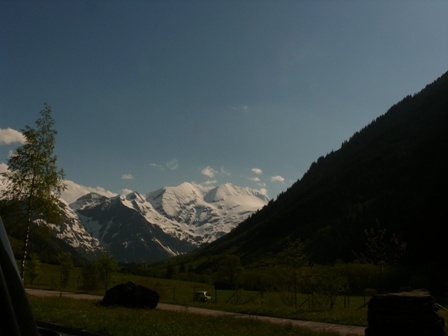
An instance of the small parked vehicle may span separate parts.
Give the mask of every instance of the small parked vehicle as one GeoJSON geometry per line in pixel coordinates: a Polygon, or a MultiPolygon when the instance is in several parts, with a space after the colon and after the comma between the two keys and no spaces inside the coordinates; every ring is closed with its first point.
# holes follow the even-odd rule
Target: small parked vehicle
{"type": "Polygon", "coordinates": [[[196,301],[203,302],[207,302],[211,300],[212,298],[208,293],[207,291],[196,291],[194,295],[194,296],[193,300],[196,301]]]}

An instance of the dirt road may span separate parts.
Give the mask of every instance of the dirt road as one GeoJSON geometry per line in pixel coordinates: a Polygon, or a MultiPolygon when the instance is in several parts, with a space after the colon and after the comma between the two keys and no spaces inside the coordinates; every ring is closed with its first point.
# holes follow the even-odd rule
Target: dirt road
{"type": "MultiPolygon", "coordinates": [[[[365,336],[365,327],[344,325],[309,321],[287,319],[263,316],[227,312],[209,309],[176,305],[161,303],[159,303],[156,309],[193,313],[191,314],[214,315],[221,315],[232,316],[236,318],[248,318],[280,324],[285,324],[298,326],[318,331],[332,331],[337,332],[342,335],[359,336],[365,336]]],[[[51,291],[36,289],[26,289],[26,292],[31,295],[42,296],[60,296],[80,299],[101,300],[103,296],[99,296],[84,294],[78,294],[66,292],[51,291]]]]}

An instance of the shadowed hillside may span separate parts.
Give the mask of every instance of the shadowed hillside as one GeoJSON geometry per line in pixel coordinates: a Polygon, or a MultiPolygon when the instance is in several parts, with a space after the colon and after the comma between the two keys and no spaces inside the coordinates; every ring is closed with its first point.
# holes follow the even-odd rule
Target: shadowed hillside
{"type": "Polygon", "coordinates": [[[314,263],[330,264],[338,260],[351,261],[355,259],[353,251],[365,249],[365,229],[380,225],[390,235],[395,234],[398,239],[408,245],[402,262],[414,265],[431,263],[447,266],[446,249],[447,202],[448,138],[448,72],[437,80],[415,95],[406,97],[360,131],[356,133],[337,150],[321,157],[311,165],[307,173],[284,193],[241,224],[230,233],[199,251],[201,256],[225,253],[238,254],[245,265],[262,264],[264,260],[283,249],[288,238],[293,239],[299,238],[307,243],[307,249],[314,263]]]}

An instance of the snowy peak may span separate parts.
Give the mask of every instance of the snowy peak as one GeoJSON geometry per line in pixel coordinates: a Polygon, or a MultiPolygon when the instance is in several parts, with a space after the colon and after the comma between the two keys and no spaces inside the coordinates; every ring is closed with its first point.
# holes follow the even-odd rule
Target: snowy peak
{"type": "Polygon", "coordinates": [[[144,196],[143,196],[137,192],[131,192],[131,193],[124,195],[117,196],[116,195],[115,200],[120,202],[124,205],[130,208],[132,208],[138,211],[140,211],[147,208],[148,206],[151,207],[146,200],[144,196]]]}
{"type": "Polygon", "coordinates": [[[187,182],[185,182],[180,185],[175,187],[165,187],[154,192],[147,194],[146,199],[149,202],[160,212],[170,218],[174,218],[178,216],[181,209],[190,204],[200,203],[203,198],[204,190],[198,186],[187,182]]]}
{"type": "Polygon", "coordinates": [[[246,196],[251,197],[255,197],[259,198],[262,202],[267,202],[270,200],[266,196],[255,190],[248,188],[243,188],[235,186],[229,183],[227,183],[214,188],[205,195],[204,200],[209,203],[221,202],[227,200],[234,198],[240,198],[246,196]]]}
{"type": "MultiPolygon", "coordinates": [[[[80,256],[86,259],[91,259],[96,257],[101,248],[98,239],[89,234],[85,227],[73,209],[69,207],[65,201],[61,201],[60,205],[62,220],[56,224],[48,222],[44,220],[38,220],[35,222],[39,225],[44,225],[48,227],[55,237],[59,239],[72,248],[72,252],[76,252],[80,256]]],[[[82,203],[81,201],[73,205],[78,205],[82,203]]]]}
{"type": "Polygon", "coordinates": [[[169,186],[143,195],[136,192],[116,196],[109,198],[93,193],[83,196],[70,205],[88,231],[120,261],[132,262],[153,261],[191,251],[202,244],[211,242],[229,232],[252,213],[268,203],[268,199],[257,191],[247,188],[241,188],[228,183],[212,189],[188,182],[173,187],[169,186]]]}
{"type": "Polygon", "coordinates": [[[74,202],[69,205],[71,209],[75,211],[82,208],[95,204],[101,203],[107,200],[108,199],[107,197],[94,192],[91,192],[79,198],[74,202]]]}

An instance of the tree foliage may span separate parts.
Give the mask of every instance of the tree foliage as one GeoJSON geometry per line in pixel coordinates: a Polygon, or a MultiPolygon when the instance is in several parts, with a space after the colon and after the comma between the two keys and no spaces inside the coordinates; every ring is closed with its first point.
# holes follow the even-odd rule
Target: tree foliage
{"type": "Polygon", "coordinates": [[[118,264],[113,256],[107,253],[102,253],[100,257],[99,257],[97,261],[98,265],[99,278],[100,280],[104,285],[105,292],[106,292],[112,279],[113,274],[119,270],[119,268],[118,264]]]}
{"type": "Polygon", "coordinates": [[[63,252],[59,254],[60,270],[60,284],[61,290],[65,289],[67,287],[70,277],[71,273],[74,268],[73,260],[71,254],[68,252],[63,252]]]}
{"type": "Polygon", "coordinates": [[[41,273],[41,262],[37,254],[35,253],[31,253],[30,256],[30,261],[28,264],[27,268],[29,276],[29,281],[31,285],[33,284],[35,280],[41,273]]]}
{"type": "Polygon", "coordinates": [[[114,257],[104,251],[96,260],[90,261],[83,267],[81,274],[81,285],[83,289],[89,290],[93,290],[98,288],[99,284],[103,284],[105,292],[106,292],[112,280],[113,274],[119,270],[119,266],[114,257]]]}
{"type": "Polygon", "coordinates": [[[8,161],[8,169],[2,175],[6,185],[2,198],[8,202],[19,204],[23,216],[21,216],[26,223],[26,232],[24,242],[23,260],[21,270],[22,281],[25,275],[25,262],[27,256],[30,227],[33,220],[40,218],[57,222],[60,214],[59,199],[61,191],[65,189],[63,169],[58,169],[57,162],[57,157],[54,153],[55,141],[57,132],[54,128],[54,120],[51,114],[51,107],[45,104],[36,122],[35,127],[27,126],[21,131],[27,142],[14,151],[8,161]]]}
{"type": "Polygon", "coordinates": [[[100,282],[99,269],[98,262],[97,260],[93,260],[86,263],[86,265],[82,268],[81,275],[81,285],[82,289],[89,290],[94,290],[98,288],[100,282]]]}
{"type": "Polygon", "coordinates": [[[227,254],[222,256],[221,260],[219,261],[217,270],[216,275],[216,281],[224,284],[232,288],[238,288],[242,281],[243,280],[244,270],[239,257],[234,255],[227,254]]]}
{"type": "Polygon", "coordinates": [[[360,252],[354,252],[355,256],[362,262],[374,264],[381,264],[386,263],[393,264],[399,261],[399,260],[405,252],[406,248],[406,243],[398,240],[396,234],[387,235],[387,230],[378,224],[376,228],[371,228],[364,230],[365,236],[366,234],[365,250],[360,252]]]}
{"type": "Polygon", "coordinates": [[[293,289],[294,299],[294,307],[297,308],[298,301],[299,285],[299,280],[300,268],[304,266],[308,263],[308,256],[305,252],[305,244],[299,239],[292,241],[289,238],[288,241],[287,246],[283,252],[279,254],[280,258],[279,263],[285,263],[288,267],[290,275],[288,278],[290,279],[289,283],[293,289]]]}

